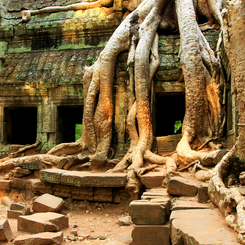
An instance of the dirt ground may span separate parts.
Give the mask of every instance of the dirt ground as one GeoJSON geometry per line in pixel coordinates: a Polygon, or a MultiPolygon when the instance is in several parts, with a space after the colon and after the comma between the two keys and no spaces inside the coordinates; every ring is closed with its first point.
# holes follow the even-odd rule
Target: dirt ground
{"type": "MultiPolygon", "coordinates": [[[[62,213],[69,217],[69,228],[63,230],[63,234],[64,238],[63,244],[74,244],[89,244],[94,245],[103,244],[107,244],[115,240],[115,245],[123,244],[126,245],[130,244],[132,240],[131,237],[131,233],[134,227],[131,221],[129,225],[124,225],[118,224],[119,219],[124,217],[129,217],[128,212],[128,203],[119,204],[103,203],[93,203],[85,201],[75,201],[71,199],[65,199],[65,206],[62,213]],[[79,237],[75,237],[70,233],[77,233],[82,235],[79,237]]],[[[15,237],[28,234],[25,232],[17,231],[17,219],[8,219],[10,225],[14,236],[15,237]]],[[[0,204],[0,219],[7,218],[7,211],[8,207],[4,205],[0,204]]],[[[0,243],[8,245],[13,244],[13,240],[12,242],[0,243]]],[[[10,199],[14,202],[20,202],[21,200],[16,200],[10,199]]],[[[31,201],[27,201],[28,206],[31,206],[31,201]]]]}

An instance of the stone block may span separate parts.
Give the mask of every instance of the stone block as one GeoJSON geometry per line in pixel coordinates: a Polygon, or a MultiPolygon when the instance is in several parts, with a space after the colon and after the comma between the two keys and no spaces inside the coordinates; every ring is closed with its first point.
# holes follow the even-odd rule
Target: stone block
{"type": "Polygon", "coordinates": [[[93,157],[90,167],[91,170],[96,170],[103,166],[105,163],[107,159],[107,154],[105,152],[101,152],[99,153],[98,153],[93,157]]]}
{"type": "Polygon", "coordinates": [[[196,209],[209,209],[210,207],[206,204],[205,204],[189,201],[178,200],[173,204],[172,211],[179,210],[196,209]]]}
{"type": "Polygon", "coordinates": [[[164,177],[164,172],[149,172],[147,173],[143,175],[142,175],[141,179],[141,183],[147,188],[161,187],[162,185],[162,184],[164,177]]]}
{"type": "Polygon", "coordinates": [[[30,208],[26,208],[25,210],[7,210],[7,218],[12,219],[19,219],[17,218],[21,215],[29,215],[30,213],[30,208]]]}
{"type": "Polygon", "coordinates": [[[126,183],[126,174],[124,173],[112,173],[114,174],[108,173],[87,173],[84,177],[82,181],[82,186],[87,187],[124,187],[126,183]]]}
{"type": "Polygon", "coordinates": [[[35,179],[31,180],[31,182],[32,190],[35,195],[39,195],[47,193],[49,194],[53,194],[52,185],[51,183],[42,182],[38,179],[35,179]]]}
{"type": "Polygon", "coordinates": [[[79,200],[84,200],[93,201],[94,199],[94,197],[93,188],[79,187],[71,187],[71,189],[72,199],[79,200]]]}
{"type": "Polygon", "coordinates": [[[40,180],[44,182],[54,183],[56,184],[60,184],[61,182],[61,174],[65,172],[65,170],[57,169],[44,169],[46,170],[41,170],[40,176],[40,180]]]}
{"type": "Polygon", "coordinates": [[[18,169],[11,170],[11,172],[13,176],[13,177],[18,178],[20,178],[31,175],[32,173],[33,172],[27,169],[17,168],[18,169]]]}
{"type": "Polygon", "coordinates": [[[239,180],[241,185],[245,185],[245,172],[241,172],[239,176],[239,180]]]}
{"type": "Polygon", "coordinates": [[[132,232],[132,237],[133,241],[132,241],[131,245],[157,245],[170,245],[170,231],[169,224],[165,224],[167,225],[136,225],[133,231],[132,232]]]}
{"type": "Polygon", "coordinates": [[[209,184],[207,183],[203,183],[199,186],[198,191],[198,202],[201,203],[207,203],[210,199],[208,192],[208,186],[209,184]]]}
{"type": "Polygon", "coordinates": [[[82,186],[82,182],[84,177],[84,174],[82,172],[76,171],[68,171],[64,173],[62,173],[61,178],[61,185],[70,185],[79,187],[82,186]]]}
{"type": "Polygon", "coordinates": [[[113,201],[113,197],[112,188],[94,188],[94,201],[97,202],[111,202],[113,201]]]}
{"type": "Polygon", "coordinates": [[[204,245],[208,244],[213,245],[223,244],[236,245],[241,244],[237,240],[235,232],[229,228],[225,222],[221,219],[219,211],[214,209],[194,209],[190,210],[180,210],[172,211],[170,218],[171,235],[171,239],[172,245],[187,244],[197,244],[204,245]]]}
{"type": "Polygon", "coordinates": [[[50,212],[46,212],[48,213],[38,213],[30,215],[23,216],[19,216],[18,221],[18,230],[27,232],[32,233],[48,232],[52,232],[59,231],[63,229],[68,228],[69,224],[68,223],[68,218],[65,216],[61,214],[50,212]]]}
{"type": "Polygon", "coordinates": [[[19,236],[15,239],[14,243],[15,245],[19,245],[38,244],[50,244],[55,245],[62,244],[63,240],[63,234],[60,230],[60,232],[46,232],[40,233],[33,235],[27,235],[19,236]]]}
{"type": "Polygon", "coordinates": [[[11,180],[0,180],[0,190],[10,191],[11,189],[11,180]]]}
{"type": "Polygon", "coordinates": [[[21,211],[26,209],[27,207],[25,203],[11,203],[10,208],[10,210],[20,210],[21,211]]]}
{"type": "Polygon", "coordinates": [[[33,206],[32,208],[34,212],[61,212],[64,206],[64,202],[63,199],[49,194],[43,194],[43,195],[39,197],[33,202],[33,206]]]}
{"type": "Polygon", "coordinates": [[[72,196],[72,190],[71,192],[72,187],[71,186],[57,185],[55,184],[53,187],[53,195],[65,198],[71,198],[72,196]]]}
{"type": "Polygon", "coordinates": [[[31,187],[31,181],[30,179],[20,178],[13,178],[13,180],[11,182],[11,188],[25,190],[29,189],[30,191],[31,187]]]}
{"type": "Polygon", "coordinates": [[[198,191],[198,187],[197,187],[196,183],[193,182],[187,179],[180,177],[172,177],[169,182],[167,191],[170,195],[179,196],[196,196],[196,195],[198,191]]]}
{"type": "Polygon", "coordinates": [[[24,169],[27,169],[32,171],[37,170],[41,170],[43,167],[43,163],[39,160],[38,159],[31,162],[23,163],[17,163],[13,164],[16,166],[14,167],[20,167],[24,169]]]}
{"type": "Polygon", "coordinates": [[[3,242],[7,242],[13,238],[13,234],[11,228],[7,219],[1,219],[0,222],[0,241],[3,242]]]}
{"type": "Polygon", "coordinates": [[[169,219],[170,210],[170,206],[171,202],[170,203],[170,198],[166,198],[168,199],[159,200],[159,202],[157,202],[146,200],[140,200],[132,201],[129,206],[129,213],[131,217],[133,223],[137,225],[162,225],[166,223],[169,219]]]}
{"type": "Polygon", "coordinates": [[[142,200],[148,200],[155,199],[160,197],[164,197],[168,198],[169,196],[168,192],[167,194],[167,189],[160,188],[162,189],[154,189],[146,190],[141,197],[142,200]]]}

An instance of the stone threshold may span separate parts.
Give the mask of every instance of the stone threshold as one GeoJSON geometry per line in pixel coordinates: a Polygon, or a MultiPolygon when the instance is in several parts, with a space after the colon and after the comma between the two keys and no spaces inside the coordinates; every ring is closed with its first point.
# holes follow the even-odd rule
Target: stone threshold
{"type": "Polygon", "coordinates": [[[111,187],[115,188],[116,187],[125,187],[126,183],[126,178],[127,174],[125,173],[101,173],[97,172],[79,171],[75,171],[56,169],[44,169],[46,170],[41,170],[40,176],[40,180],[43,182],[47,182],[48,183],[64,185],[80,187],[100,187],[104,188],[111,187]]]}

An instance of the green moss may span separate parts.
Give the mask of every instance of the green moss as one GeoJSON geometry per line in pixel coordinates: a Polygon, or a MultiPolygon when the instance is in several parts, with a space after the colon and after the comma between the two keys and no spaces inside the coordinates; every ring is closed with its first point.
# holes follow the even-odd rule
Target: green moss
{"type": "Polygon", "coordinates": [[[9,48],[8,53],[18,53],[31,52],[31,48],[27,48],[22,46],[23,47],[17,48],[9,48]]]}

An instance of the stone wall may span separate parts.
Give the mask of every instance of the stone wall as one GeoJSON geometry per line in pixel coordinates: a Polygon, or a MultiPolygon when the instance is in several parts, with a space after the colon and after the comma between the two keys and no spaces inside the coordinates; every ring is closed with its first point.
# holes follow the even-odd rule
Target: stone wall
{"type": "MultiPolygon", "coordinates": [[[[36,108],[37,114],[36,139],[41,139],[42,143],[39,147],[43,153],[62,141],[59,130],[62,125],[62,120],[59,114],[59,108],[80,108],[82,114],[83,102],[83,84],[82,79],[84,72],[84,67],[93,64],[108,40],[127,12],[127,7],[131,1],[114,1],[114,5],[110,8],[102,8],[54,13],[32,16],[29,22],[21,22],[21,9],[37,9],[49,6],[61,6],[79,2],[62,0],[52,1],[34,1],[29,0],[21,1],[16,0],[8,1],[1,0],[0,5],[2,6],[0,32],[0,60],[1,64],[0,79],[0,155],[5,155],[10,151],[15,150],[21,146],[11,144],[6,133],[12,129],[9,125],[11,120],[7,119],[12,109],[25,108],[36,108]]],[[[159,45],[159,51],[161,62],[154,79],[154,85],[151,100],[153,126],[155,132],[157,116],[156,101],[156,96],[179,94],[184,95],[184,82],[180,81],[181,69],[178,55],[179,49],[179,35],[160,36],[159,45]]],[[[117,59],[114,88],[115,116],[113,130],[113,144],[122,150],[127,148],[128,136],[126,128],[127,104],[127,93],[126,89],[127,75],[126,69],[127,53],[121,53],[117,59]]],[[[205,34],[212,47],[215,48],[218,32],[210,31],[205,34]]],[[[21,121],[27,118],[20,118],[21,121]]],[[[35,142],[27,142],[31,144],[35,142]]]]}

